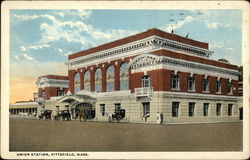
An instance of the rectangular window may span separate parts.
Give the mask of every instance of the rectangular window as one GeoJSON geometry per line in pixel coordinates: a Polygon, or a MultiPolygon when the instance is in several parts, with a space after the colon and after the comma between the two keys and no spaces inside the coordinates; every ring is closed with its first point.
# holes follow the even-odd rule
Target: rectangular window
{"type": "Polygon", "coordinates": [[[195,90],[195,78],[193,77],[189,77],[188,80],[188,90],[193,91],[195,90]]]}
{"type": "Polygon", "coordinates": [[[228,116],[232,116],[233,106],[233,104],[228,104],[228,116]]]}
{"type": "Polygon", "coordinates": [[[46,93],[44,89],[42,92],[42,98],[46,98],[46,93]]]}
{"type": "Polygon", "coordinates": [[[204,103],[203,106],[203,116],[208,116],[209,103],[204,103]]]}
{"type": "Polygon", "coordinates": [[[179,79],[178,75],[173,75],[171,78],[171,88],[174,89],[179,89],[179,79]]]}
{"type": "Polygon", "coordinates": [[[105,104],[100,104],[100,112],[101,116],[105,116],[105,104]]]}
{"type": "Polygon", "coordinates": [[[172,102],[172,117],[178,117],[178,116],[179,102],[172,102]]]}
{"type": "Polygon", "coordinates": [[[221,92],[221,82],[222,81],[218,80],[216,82],[216,92],[219,93],[221,92]]]}
{"type": "Polygon", "coordinates": [[[150,114],[150,103],[148,102],[144,102],[142,103],[143,105],[143,116],[149,116],[150,114]]]}
{"type": "Polygon", "coordinates": [[[216,106],[216,116],[220,116],[221,114],[221,106],[222,104],[221,103],[217,103],[216,106]]]}
{"type": "Polygon", "coordinates": [[[194,102],[190,102],[189,105],[189,117],[194,117],[194,116],[195,103],[194,102]]]}
{"type": "Polygon", "coordinates": [[[58,90],[57,96],[64,96],[64,91],[62,90],[58,90]]]}
{"type": "Polygon", "coordinates": [[[203,79],[202,83],[203,87],[203,91],[206,92],[210,91],[209,90],[209,82],[208,78],[204,79],[203,79]]]}
{"type": "Polygon", "coordinates": [[[115,113],[120,113],[121,105],[120,103],[115,103],[115,113]]]}
{"type": "Polygon", "coordinates": [[[227,86],[228,90],[227,88],[227,93],[231,94],[232,92],[232,85],[233,87],[232,82],[228,82],[228,88],[227,86]]]}

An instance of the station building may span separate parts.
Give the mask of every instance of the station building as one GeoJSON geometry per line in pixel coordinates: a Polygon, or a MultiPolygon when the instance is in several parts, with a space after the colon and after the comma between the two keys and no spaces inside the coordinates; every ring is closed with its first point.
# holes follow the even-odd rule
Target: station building
{"type": "Polygon", "coordinates": [[[17,102],[13,104],[10,104],[10,106],[9,113],[15,115],[21,113],[26,113],[31,114],[36,112],[38,116],[42,111],[48,109],[55,111],[52,113],[56,114],[55,110],[59,109],[59,106],[64,107],[65,107],[65,104],[61,103],[57,103],[57,99],[63,97],[68,90],[69,83],[68,78],[67,76],[50,75],[47,75],[39,77],[36,83],[38,88],[38,92],[34,93],[33,98],[34,96],[34,100],[17,102]]]}
{"type": "Polygon", "coordinates": [[[242,108],[242,97],[238,95],[238,66],[208,58],[214,53],[209,48],[209,44],[159,30],[154,28],[141,33],[124,38],[83,51],[69,55],[67,64],[68,66],[68,77],[54,77],[52,75],[41,77],[37,80],[38,90],[38,100],[40,108],[67,109],[71,110],[72,115],[76,115],[79,107],[89,107],[96,112],[94,120],[101,121],[107,121],[106,114],[125,109],[125,115],[124,121],[140,123],[156,123],[159,113],[163,113],[165,124],[170,123],[192,123],[227,122],[239,120],[239,109],[242,108]]]}

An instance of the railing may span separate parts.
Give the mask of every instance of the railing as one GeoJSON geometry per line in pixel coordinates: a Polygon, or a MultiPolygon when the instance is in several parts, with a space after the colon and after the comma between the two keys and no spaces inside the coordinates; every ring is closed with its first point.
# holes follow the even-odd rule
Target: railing
{"type": "Polygon", "coordinates": [[[152,87],[146,87],[142,88],[135,88],[135,96],[136,98],[145,97],[152,97],[153,89],[152,87]]]}

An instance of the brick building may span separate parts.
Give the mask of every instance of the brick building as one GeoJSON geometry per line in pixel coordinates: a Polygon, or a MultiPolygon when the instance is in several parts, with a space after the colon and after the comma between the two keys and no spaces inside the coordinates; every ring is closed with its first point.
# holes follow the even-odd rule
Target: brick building
{"type": "Polygon", "coordinates": [[[188,38],[169,33],[156,29],[150,29],[144,32],[105,44],[83,51],[69,55],[67,64],[68,66],[68,77],[57,77],[64,85],[60,87],[56,85],[59,80],[53,82],[54,77],[51,75],[40,77],[37,82],[39,90],[38,93],[38,99],[40,99],[40,106],[54,108],[67,107],[76,117],[79,107],[89,107],[95,111],[95,120],[107,120],[106,114],[124,110],[125,114],[124,121],[133,122],[156,123],[160,113],[163,113],[164,119],[164,123],[190,123],[232,121],[237,121],[239,118],[239,108],[242,108],[242,99],[238,95],[238,66],[210,59],[208,58],[214,53],[209,48],[208,43],[196,41],[188,38]],[[54,102],[47,106],[49,100],[54,100],[54,102]],[[44,99],[46,100],[45,105],[41,104],[44,99]],[[60,94],[62,91],[65,95],[60,94]]]}

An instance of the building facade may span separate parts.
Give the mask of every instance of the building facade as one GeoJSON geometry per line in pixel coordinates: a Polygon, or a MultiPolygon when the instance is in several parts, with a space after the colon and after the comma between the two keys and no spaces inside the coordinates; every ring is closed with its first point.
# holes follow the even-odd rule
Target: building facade
{"type": "Polygon", "coordinates": [[[84,103],[89,103],[96,110],[96,119],[101,120],[106,120],[105,113],[112,113],[116,110],[125,109],[125,119],[130,122],[139,122],[156,123],[158,113],[163,113],[165,123],[228,121],[239,120],[239,107],[238,84],[238,66],[208,59],[213,52],[208,49],[208,43],[200,42],[176,35],[167,33],[157,29],[150,29],[145,32],[109,43],[81,52],[69,55],[68,59],[69,73],[69,90],[72,95],[61,99],[62,102],[68,102],[73,100],[71,108],[76,107],[84,103]],[[80,100],[83,95],[88,97],[85,97],[80,100]],[[73,98],[78,95],[78,99],[73,98]],[[92,102],[87,102],[90,98],[92,102]]]}
{"type": "Polygon", "coordinates": [[[242,98],[238,94],[238,66],[210,59],[209,57],[214,53],[209,50],[208,43],[196,41],[188,38],[169,33],[156,29],[150,29],[144,32],[109,43],[105,44],[80,52],[72,54],[68,56],[68,77],[62,77],[58,76],[56,78],[51,75],[40,77],[37,82],[38,88],[38,100],[39,104],[43,109],[52,108],[52,110],[65,109],[70,109],[72,114],[76,118],[80,107],[88,107],[95,111],[95,115],[94,120],[101,121],[106,121],[108,113],[113,113],[121,110],[125,110],[125,116],[122,121],[141,123],[156,123],[160,113],[163,114],[165,124],[172,123],[192,123],[227,122],[239,120],[239,108],[242,108],[242,98]]]}

